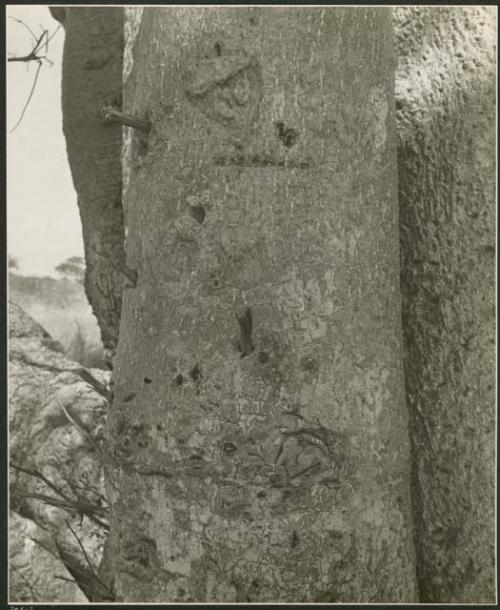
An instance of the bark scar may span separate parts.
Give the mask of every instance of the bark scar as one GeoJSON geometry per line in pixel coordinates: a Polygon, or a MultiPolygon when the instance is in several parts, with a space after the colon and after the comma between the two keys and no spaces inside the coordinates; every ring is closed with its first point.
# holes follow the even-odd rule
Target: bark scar
{"type": "Polygon", "coordinates": [[[251,338],[253,326],[251,309],[247,306],[242,313],[237,313],[236,315],[240,328],[240,333],[239,348],[242,358],[248,355],[255,349],[251,338]]]}

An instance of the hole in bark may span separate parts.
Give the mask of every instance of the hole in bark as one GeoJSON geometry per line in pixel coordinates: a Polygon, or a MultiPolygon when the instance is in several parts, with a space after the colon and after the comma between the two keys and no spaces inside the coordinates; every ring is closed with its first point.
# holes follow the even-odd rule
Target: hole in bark
{"type": "Polygon", "coordinates": [[[191,378],[195,383],[199,383],[201,379],[201,371],[198,363],[197,363],[190,372],[189,374],[191,378]]]}
{"type": "Polygon", "coordinates": [[[315,597],[313,601],[317,603],[332,603],[337,601],[337,596],[334,592],[330,591],[326,591],[320,593],[315,597]]]}
{"type": "Polygon", "coordinates": [[[144,383],[149,384],[153,383],[152,382],[152,380],[150,378],[146,377],[144,379],[144,383]]]}
{"type": "Polygon", "coordinates": [[[182,374],[179,374],[174,378],[174,382],[177,386],[181,386],[183,382],[183,378],[182,374]]]}
{"type": "Polygon", "coordinates": [[[276,126],[277,135],[281,142],[288,148],[292,147],[296,142],[299,135],[298,131],[292,128],[286,126],[283,121],[278,121],[274,122],[275,128],[276,126]]]}
{"type": "Polygon", "coordinates": [[[214,46],[215,52],[217,57],[220,57],[221,55],[221,44],[218,42],[216,42],[214,46]]]}
{"type": "Polygon", "coordinates": [[[491,245],[486,245],[482,247],[483,252],[488,255],[494,256],[496,252],[496,250],[495,246],[491,245]]]}
{"type": "Polygon", "coordinates": [[[304,356],[300,361],[300,365],[301,369],[307,372],[313,372],[317,371],[318,367],[318,363],[315,359],[308,356],[304,356]]]}
{"type": "Polygon", "coordinates": [[[298,545],[299,541],[299,538],[297,533],[295,530],[292,532],[290,544],[292,548],[294,548],[298,545]]]}
{"type": "Polygon", "coordinates": [[[201,391],[200,386],[202,377],[201,370],[198,364],[199,363],[197,363],[190,372],[189,374],[195,385],[195,393],[199,395],[201,391]]]}
{"type": "Polygon", "coordinates": [[[189,212],[192,217],[201,225],[204,221],[206,214],[204,207],[201,205],[194,205],[189,207],[189,212]]]}
{"type": "Polygon", "coordinates": [[[230,454],[234,453],[237,449],[237,447],[232,442],[226,441],[223,445],[223,449],[226,454],[230,454]]]}
{"type": "Polygon", "coordinates": [[[257,21],[255,17],[250,17],[249,19],[249,23],[252,25],[256,25],[257,23],[257,21]]]}
{"type": "Polygon", "coordinates": [[[256,494],[258,498],[265,498],[267,497],[267,493],[265,491],[261,491],[256,494]]]}
{"type": "Polygon", "coordinates": [[[148,143],[147,139],[145,135],[141,133],[136,135],[134,139],[135,139],[135,154],[136,158],[139,158],[145,156],[148,150],[148,143]]]}
{"type": "Polygon", "coordinates": [[[236,314],[237,319],[240,327],[240,338],[238,344],[238,348],[241,353],[242,358],[253,352],[254,346],[251,338],[253,325],[251,309],[247,306],[244,311],[236,314]]]}
{"type": "Polygon", "coordinates": [[[136,393],[132,393],[134,392],[128,394],[124,397],[123,402],[129,402],[135,398],[136,397],[136,393]]]}

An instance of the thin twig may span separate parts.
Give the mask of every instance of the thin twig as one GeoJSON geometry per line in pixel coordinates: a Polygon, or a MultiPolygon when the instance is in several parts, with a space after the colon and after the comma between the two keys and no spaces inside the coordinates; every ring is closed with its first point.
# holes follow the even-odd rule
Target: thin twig
{"type": "Polygon", "coordinates": [[[10,16],[8,18],[18,23],[24,27],[31,35],[36,43],[37,42],[37,38],[34,33],[28,25],[21,20],[17,18],[10,16]]]}
{"type": "MultiPolygon", "coordinates": [[[[90,560],[82,543],[79,537],[67,521],[66,520],[66,524],[73,535],[76,539],[83,554],[86,562],[91,570],[92,577],[110,593],[114,594],[113,593],[106,583],[104,583],[98,575],[90,560]]],[[[62,549],[59,546],[56,539],[56,544],[60,553],[62,549]]],[[[83,574],[86,574],[82,567],[79,571],[83,574]]],[[[74,563],[72,563],[72,567],[74,567],[74,563]]]]}
{"type": "Polygon", "coordinates": [[[50,554],[59,561],[61,559],[55,552],[36,538],[29,536],[27,537],[37,544],[44,550],[50,554]]]}
{"type": "Polygon", "coordinates": [[[106,508],[80,502],[64,501],[54,497],[34,492],[15,492],[16,497],[21,497],[35,499],[42,501],[49,505],[69,510],[71,512],[83,512],[86,514],[90,512],[94,512],[102,514],[107,514],[107,509],[106,508]]]}
{"type": "Polygon", "coordinates": [[[42,28],[42,34],[37,37],[28,25],[18,18],[9,17],[14,21],[20,24],[30,33],[34,40],[34,47],[30,52],[22,56],[9,57],[7,62],[25,62],[28,66],[30,62],[37,62],[38,65],[30,92],[19,119],[9,133],[11,133],[16,129],[23,119],[33,95],[43,62],[44,60],[52,66],[53,62],[45,55],[38,55],[39,51],[44,48],[48,54],[49,42],[55,35],[59,29],[60,24],[50,36],[48,30],[42,28]]]}
{"type": "Polygon", "coordinates": [[[90,569],[94,576],[99,580],[99,579],[94,567],[90,561],[90,560],[86,551],[79,537],[71,526],[69,522],[70,521],[66,521],[66,525],[77,541],[79,546],[90,569]]]}
{"type": "MultiPolygon", "coordinates": [[[[67,568],[66,562],[61,555],[61,553],[67,557],[69,554],[65,552],[59,545],[57,539],[54,539],[55,544],[58,552],[57,554],[51,549],[40,541],[34,537],[28,536],[31,540],[37,544],[44,550],[53,556],[57,560],[62,562],[67,568]]],[[[82,574],[87,577],[87,572],[82,568],[72,562],[71,566],[74,571],[82,574]]]]}
{"type": "Polygon", "coordinates": [[[40,23],[39,26],[42,31],[42,38],[43,36],[45,38],[44,47],[45,54],[48,50],[48,32],[40,23]]]}
{"type": "MultiPolygon", "coordinates": [[[[62,502],[56,498],[39,494],[16,492],[16,496],[38,499],[46,503],[60,508],[69,512],[77,511],[82,515],[87,517],[96,524],[104,529],[109,530],[109,526],[95,515],[95,513],[105,516],[109,510],[105,507],[96,505],[83,501],[74,490],[70,482],[68,483],[77,497],[77,501],[73,500],[63,492],[42,474],[35,470],[32,471],[18,466],[11,463],[11,467],[31,476],[38,478],[47,484],[50,488],[61,496],[66,502],[62,502]]],[[[97,495],[104,499],[108,503],[105,497],[98,493],[97,495]]]]}
{"type": "Polygon", "coordinates": [[[96,516],[94,512],[98,512],[102,514],[107,514],[107,509],[90,505],[82,505],[78,503],[66,503],[42,494],[16,492],[16,496],[21,498],[34,499],[42,501],[46,504],[65,510],[70,513],[77,513],[82,514],[104,530],[109,531],[109,525],[96,516]]]}
{"type": "Polygon", "coordinates": [[[38,55],[38,51],[43,43],[44,38],[46,38],[48,34],[46,29],[37,40],[36,38],[35,46],[27,55],[10,57],[8,60],[10,62],[24,62],[28,63],[34,61],[40,61],[44,59],[48,61],[52,64],[53,63],[44,56],[38,55]]]}
{"type": "Polygon", "coordinates": [[[14,571],[18,573],[21,578],[27,586],[33,598],[34,599],[30,601],[37,602],[38,600],[38,596],[35,589],[34,588],[27,578],[26,578],[22,572],[15,564],[11,563],[10,566],[14,571]]]}
{"type": "MultiPolygon", "coordinates": [[[[35,76],[35,78],[26,103],[23,109],[20,117],[13,128],[11,129],[9,133],[12,133],[19,125],[24,117],[26,111],[33,95],[41,68],[42,64],[41,60],[38,60],[38,67],[35,76]]],[[[11,61],[11,59],[8,60],[11,61]]]]}
{"type": "Polygon", "coordinates": [[[96,498],[96,501],[100,500],[102,502],[108,503],[106,497],[97,490],[97,488],[91,486],[90,484],[82,485],[68,479],[66,481],[75,497],[80,501],[81,501],[79,490],[92,494],[92,497],[96,498]]]}
{"type": "Polygon", "coordinates": [[[112,402],[112,394],[106,387],[106,386],[99,381],[90,373],[88,369],[82,367],[76,368],[61,368],[45,363],[41,363],[30,359],[24,353],[18,356],[23,363],[53,372],[60,373],[68,372],[77,375],[94,389],[98,393],[105,398],[108,402],[112,402]]]}
{"type": "Polygon", "coordinates": [[[78,586],[78,583],[73,579],[71,579],[61,575],[54,575],[54,579],[57,579],[72,583],[73,584],[77,586],[78,586]]]}
{"type": "Polygon", "coordinates": [[[61,28],[62,27],[61,24],[58,24],[57,28],[54,31],[47,39],[47,44],[50,42],[61,28]]]}
{"type": "Polygon", "coordinates": [[[55,400],[60,407],[67,418],[76,428],[92,445],[96,450],[101,459],[102,463],[106,462],[105,461],[105,457],[101,449],[91,436],[88,430],[71,415],[66,408],[60,401],[56,395],[55,400]]]}
{"type": "Polygon", "coordinates": [[[48,34],[47,30],[43,30],[42,33],[38,39],[34,49],[33,49],[32,53],[34,56],[43,45],[44,38],[47,38],[48,34]]]}
{"type": "MultiPolygon", "coordinates": [[[[82,576],[86,579],[89,579],[89,574],[87,570],[77,564],[75,558],[71,553],[67,552],[62,546],[61,547],[56,537],[54,541],[59,554],[60,555],[55,557],[62,562],[74,578],[76,573],[82,576]]],[[[87,594],[80,584],[75,578],[75,581],[78,585],[81,590],[87,595],[87,594]]],[[[93,573],[92,576],[93,579],[93,573]]]]}
{"type": "Polygon", "coordinates": [[[70,501],[70,499],[64,492],[37,470],[30,470],[17,465],[10,462],[10,466],[16,470],[37,478],[41,480],[51,489],[60,495],[64,500],[70,501]]]}

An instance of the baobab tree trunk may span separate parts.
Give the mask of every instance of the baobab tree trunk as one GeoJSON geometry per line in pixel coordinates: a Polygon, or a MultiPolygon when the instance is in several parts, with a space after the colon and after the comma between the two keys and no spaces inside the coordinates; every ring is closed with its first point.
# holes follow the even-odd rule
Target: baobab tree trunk
{"type": "Polygon", "coordinates": [[[414,455],[413,484],[419,581],[422,602],[495,603],[495,189],[495,72],[496,10],[492,7],[406,7],[395,10],[399,67],[397,75],[399,186],[401,213],[402,278],[406,363],[405,369],[414,455]]]}
{"type": "Polygon", "coordinates": [[[115,371],[115,400],[107,423],[111,454],[108,474],[116,489],[109,542],[117,597],[126,601],[179,602],[291,601],[416,602],[415,566],[411,534],[408,421],[402,375],[397,192],[393,90],[394,61],[389,10],[377,8],[168,8],[144,9],[124,111],[152,124],[149,135],[137,131],[132,141],[132,168],[125,203],[128,265],[138,272],[137,286],[125,293],[115,371]]]}
{"type": "Polygon", "coordinates": [[[124,280],[124,237],[122,195],[122,173],[121,164],[122,130],[120,125],[104,123],[100,113],[104,106],[111,105],[121,109],[124,29],[122,8],[86,7],[51,7],[51,14],[64,25],[65,33],[62,84],[63,127],[67,145],[68,157],[81,216],[86,264],[85,290],[99,325],[104,346],[113,353],[117,344],[124,280]]]}

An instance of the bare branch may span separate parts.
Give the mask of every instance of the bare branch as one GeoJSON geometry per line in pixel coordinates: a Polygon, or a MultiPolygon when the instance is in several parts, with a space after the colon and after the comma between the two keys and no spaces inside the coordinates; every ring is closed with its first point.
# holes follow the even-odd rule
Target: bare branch
{"type": "Polygon", "coordinates": [[[91,562],[80,538],[70,524],[69,521],[65,521],[68,528],[77,541],[79,546],[90,569],[94,576],[99,580],[98,576],[94,567],[91,562]]]}
{"type": "Polygon", "coordinates": [[[76,428],[82,435],[85,438],[89,441],[94,448],[101,459],[102,464],[106,462],[103,452],[91,435],[89,431],[86,429],[82,423],[77,421],[68,411],[65,406],[61,403],[57,396],[54,396],[55,400],[59,406],[62,410],[66,417],[76,428]]]}
{"type": "Polygon", "coordinates": [[[60,557],[51,549],[39,540],[38,539],[28,535],[27,537],[37,544],[44,550],[54,557],[55,559],[60,560],[60,557]]]}
{"type": "Polygon", "coordinates": [[[61,580],[74,584],[74,585],[78,586],[78,584],[72,577],[71,579],[61,575],[54,575],[54,579],[58,579],[61,580]]]}
{"type": "Polygon", "coordinates": [[[34,33],[28,25],[20,19],[15,17],[9,16],[9,20],[10,19],[18,23],[24,27],[31,35],[36,43],[37,39],[37,38],[34,33]]]}
{"type": "Polygon", "coordinates": [[[36,592],[36,590],[26,577],[22,572],[21,569],[11,562],[10,565],[11,569],[13,569],[20,577],[26,585],[28,588],[33,598],[31,601],[35,602],[39,601],[39,598],[36,592]]]}
{"type": "Polygon", "coordinates": [[[48,34],[47,30],[44,29],[38,39],[34,48],[31,53],[32,55],[36,55],[38,51],[43,45],[44,38],[47,38],[48,34]]]}
{"type": "Polygon", "coordinates": [[[28,25],[21,20],[13,17],[9,17],[14,21],[25,27],[34,39],[34,46],[30,52],[23,56],[14,56],[8,58],[7,62],[24,62],[28,66],[30,62],[37,62],[38,65],[30,92],[19,119],[15,125],[10,131],[11,134],[18,126],[21,122],[25,114],[33,95],[41,68],[44,60],[52,67],[53,63],[46,55],[39,55],[39,50],[44,49],[48,54],[49,42],[55,35],[59,29],[60,24],[50,36],[48,30],[41,27],[42,31],[41,35],[37,37],[28,25]]]}
{"type": "MultiPolygon", "coordinates": [[[[24,117],[26,111],[33,95],[36,85],[42,64],[41,60],[39,60],[39,64],[36,72],[32,87],[29,94],[27,101],[23,109],[19,119],[16,123],[14,127],[10,130],[10,134],[18,127],[24,117]]],[[[12,58],[8,60],[12,62],[12,58]]]]}
{"type": "Polygon", "coordinates": [[[43,44],[44,38],[47,38],[48,33],[45,29],[41,36],[36,39],[34,48],[27,54],[22,56],[15,56],[8,59],[9,62],[23,62],[40,61],[44,59],[50,61],[44,56],[38,55],[38,51],[43,44]]]}
{"type": "Polygon", "coordinates": [[[24,468],[15,464],[11,463],[10,466],[16,470],[24,473],[41,480],[51,489],[60,495],[64,500],[70,501],[70,499],[64,492],[37,470],[32,470],[24,468]]]}
{"type": "Polygon", "coordinates": [[[21,498],[34,499],[39,500],[49,505],[65,510],[70,513],[77,513],[82,514],[90,519],[97,525],[106,530],[109,530],[109,525],[104,522],[94,514],[96,513],[104,515],[108,512],[106,508],[80,502],[68,502],[59,500],[56,498],[42,494],[32,493],[16,492],[14,496],[21,498]]]}
{"type": "Polygon", "coordinates": [[[58,25],[54,31],[49,37],[48,35],[47,41],[47,45],[54,37],[61,28],[62,27],[61,24],[58,24],[58,25]]]}
{"type": "Polygon", "coordinates": [[[114,593],[107,584],[102,581],[96,573],[92,565],[89,560],[84,548],[78,536],[67,523],[70,530],[76,538],[90,568],[90,572],[82,566],[78,565],[77,559],[72,553],[68,552],[59,544],[56,538],[55,543],[61,558],[66,567],[73,577],[82,591],[83,591],[90,601],[92,601],[90,596],[94,597],[95,593],[102,594],[103,590],[114,599],[114,593]]]}

